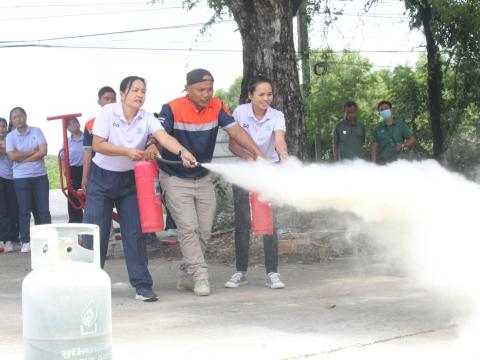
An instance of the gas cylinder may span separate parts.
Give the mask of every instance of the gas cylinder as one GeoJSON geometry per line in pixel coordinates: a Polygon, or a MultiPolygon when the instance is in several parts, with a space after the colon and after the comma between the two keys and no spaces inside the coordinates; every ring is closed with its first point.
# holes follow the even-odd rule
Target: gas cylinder
{"type": "Polygon", "coordinates": [[[135,163],[134,169],[137,193],[137,198],[140,217],[141,226],[143,233],[158,232],[163,231],[164,227],[162,203],[161,199],[159,178],[158,177],[158,166],[156,161],[140,161],[135,163]]]}
{"type": "Polygon", "coordinates": [[[269,235],[273,234],[273,220],[271,204],[270,202],[264,202],[259,200],[259,194],[254,192],[250,192],[249,195],[250,204],[251,224],[251,230],[254,235],[269,235]]]}
{"type": "Polygon", "coordinates": [[[22,304],[24,360],[53,360],[112,359],[111,340],[111,291],[110,278],[100,267],[99,227],[95,225],[85,224],[50,224],[31,227],[31,260],[32,270],[24,279],[22,285],[22,304]],[[93,251],[80,246],[81,240],[84,235],[93,237],[93,251]]]}

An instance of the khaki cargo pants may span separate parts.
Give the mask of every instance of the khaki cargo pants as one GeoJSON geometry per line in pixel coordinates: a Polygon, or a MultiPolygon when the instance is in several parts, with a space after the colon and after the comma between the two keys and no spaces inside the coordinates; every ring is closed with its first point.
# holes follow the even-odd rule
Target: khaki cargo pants
{"type": "Polygon", "coordinates": [[[204,257],[204,253],[211,235],[213,222],[216,208],[216,200],[214,188],[210,174],[200,178],[182,178],[169,175],[160,170],[160,181],[162,189],[165,193],[166,204],[177,226],[178,239],[183,257],[181,269],[185,271],[192,276],[194,281],[201,279],[208,279],[208,268],[204,257]]]}

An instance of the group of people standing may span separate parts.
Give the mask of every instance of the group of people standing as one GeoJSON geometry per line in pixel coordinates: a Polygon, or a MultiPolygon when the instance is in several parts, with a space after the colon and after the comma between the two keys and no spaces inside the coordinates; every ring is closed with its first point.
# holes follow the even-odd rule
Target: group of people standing
{"type": "MultiPolygon", "coordinates": [[[[402,158],[406,158],[409,151],[415,146],[416,142],[411,130],[407,124],[393,115],[393,107],[390,101],[383,100],[378,103],[377,107],[378,113],[383,121],[374,127],[371,138],[371,161],[380,165],[386,164],[402,158]]],[[[344,117],[335,124],[332,134],[333,140],[333,156],[335,161],[353,159],[366,159],[364,148],[365,138],[365,128],[361,120],[357,118],[358,106],[354,101],[346,101],[343,107],[344,113],[344,117]]]]}
{"type": "MultiPolygon", "coordinates": [[[[177,280],[177,289],[193,291],[196,296],[210,295],[208,268],[205,259],[205,251],[211,235],[216,206],[214,186],[209,171],[197,164],[212,161],[219,126],[226,131],[230,139],[230,151],[242,161],[252,161],[262,158],[275,163],[288,161],[285,119],[282,112],[271,107],[273,96],[272,82],[261,74],[250,79],[248,87],[248,102],[237,107],[231,115],[223,102],[213,97],[214,78],[207,69],[195,69],[187,73],[185,89],[186,95],[164,104],[158,116],[143,110],[147,90],[145,79],[137,76],[128,76],[120,82],[120,102],[116,102],[116,92],[110,87],[103,87],[98,94],[98,103],[102,107],[97,117],[88,121],[83,133],[77,118],[68,119],[70,171],[74,189],[82,188],[86,193],[85,211],[69,206],[70,221],[97,224],[100,228],[100,242],[101,266],[105,265],[112,219],[112,210],[116,207],[120,220],[126,265],[130,282],[136,291],[135,298],[145,301],[155,301],[159,298],[153,290],[153,280],[148,268],[148,257],[145,238],[142,233],[136,194],[134,162],[145,159],[155,161],[160,157],[174,162],[159,162],[159,177],[166,205],[177,227],[178,240],[182,254],[177,280]]],[[[0,239],[10,249],[18,238],[19,231],[23,251],[28,251],[30,212],[34,212],[39,224],[51,223],[48,205],[48,179],[43,159],[47,152],[47,145],[41,129],[27,126],[25,110],[15,107],[9,115],[14,129],[8,132],[6,119],[0,119],[0,239]]],[[[416,141],[407,125],[393,117],[391,102],[383,101],[378,104],[379,115],[385,120],[373,130],[372,160],[381,165],[397,159],[404,150],[413,147],[416,141]]],[[[236,271],[224,286],[228,288],[235,288],[248,283],[248,259],[250,236],[250,211],[247,190],[234,186],[236,271]]],[[[344,118],[337,123],[333,132],[333,152],[335,160],[364,158],[365,128],[357,118],[357,106],[354,101],[344,103],[344,118]]],[[[274,290],[285,287],[278,272],[278,239],[275,227],[273,234],[264,236],[266,285],[274,290]]]]}
{"type": "MultiPolygon", "coordinates": [[[[185,87],[186,95],[164,104],[157,117],[143,109],[147,89],[145,78],[130,76],[122,80],[120,87],[120,102],[105,104],[91,126],[93,157],[88,171],[84,162],[82,183],[86,191],[86,202],[82,222],[100,225],[101,263],[104,267],[108,246],[112,211],[115,206],[120,218],[120,226],[128,275],[131,284],[136,290],[135,298],[145,301],[155,301],[159,298],[153,290],[153,280],[148,268],[148,259],[145,240],[140,225],[133,168],[135,161],[144,159],[153,161],[159,157],[179,163],[159,162],[159,177],[166,205],[177,227],[178,240],[182,254],[177,280],[177,289],[192,291],[199,296],[207,296],[211,292],[205,254],[205,250],[211,235],[216,206],[214,186],[209,171],[197,164],[211,162],[219,127],[224,128],[230,138],[230,148],[234,154],[248,161],[253,161],[260,157],[275,162],[288,160],[285,138],[285,121],[282,113],[270,107],[273,97],[271,82],[263,76],[258,76],[251,80],[249,90],[249,103],[238,107],[232,116],[222,101],[213,97],[214,78],[207,69],[195,69],[187,73],[185,87]]],[[[249,211],[243,204],[244,190],[237,189],[235,198],[236,206],[236,241],[237,271],[224,286],[237,287],[246,283],[247,274],[249,233],[244,232],[248,221],[249,211]]],[[[266,285],[273,289],[285,287],[277,271],[277,239],[275,234],[264,238],[266,253],[266,285]]]]}
{"type": "Polygon", "coordinates": [[[6,253],[20,249],[23,252],[30,252],[30,229],[31,213],[33,213],[36,224],[51,224],[51,217],[49,209],[49,183],[44,158],[47,154],[47,143],[41,128],[28,126],[26,111],[20,107],[15,107],[10,111],[9,124],[5,118],[0,118],[0,246],[6,253]]]}

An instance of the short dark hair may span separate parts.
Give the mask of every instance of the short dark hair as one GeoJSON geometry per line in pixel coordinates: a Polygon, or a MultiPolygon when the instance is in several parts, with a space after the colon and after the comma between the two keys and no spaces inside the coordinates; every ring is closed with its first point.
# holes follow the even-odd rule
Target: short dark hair
{"type": "Polygon", "coordinates": [[[383,100],[379,102],[377,106],[377,110],[379,110],[380,106],[384,104],[388,105],[388,106],[391,110],[393,107],[391,102],[384,100],[383,100]]]}
{"type": "Polygon", "coordinates": [[[343,104],[343,108],[344,110],[348,107],[355,107],[355,109],[358,109],[358,107],[356,103],[357,102],[351,101],[347,101],[343,104]]]}
{"type": "Polygon", "coordinates": [[[103,96],[106,93],[110,92],[116,94],[115,90],[109,86],[103,86],[98,92],[98,100],[100,100],[103,96]]]}
{"type": "Polygon", "coordinates": [[[4,123],[6,127],[7,126],[8,128],[8,123],[6,119],[5,118],[1,118],[0,116],[0,123],[4,123]]]}
{"type": "Polygon", "coordinates": [[[134,81],[138,80],[142,81],[145,87],[146,87],[146,82],[144,78],[136,76],[128,76],[121,81],[120,87],[120,91],[124,93],[128,93],[130,90],[134,81]]]}
{"type": "Polygon", "coordinates": [[[249,94],[253,93],[255,90],[258,84],[263,83],[267,83],[271,86],[273,87],[271,80],[262,74],[258,74],[256,75],[250,79],[247,85],[247,90],[249,94]]]}

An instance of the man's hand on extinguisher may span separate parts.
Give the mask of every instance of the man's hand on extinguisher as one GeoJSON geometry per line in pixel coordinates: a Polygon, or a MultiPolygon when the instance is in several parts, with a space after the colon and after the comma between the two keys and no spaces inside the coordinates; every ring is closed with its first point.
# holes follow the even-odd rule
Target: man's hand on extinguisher
{"type": "Polygon", "coordinates": [[[179,151],[179,153],[178,154],[182,162],[182,164],[184,167],[191,168],[198,166],[197,160],[196,159],[187,149],[183,148],[179,151]]]}

